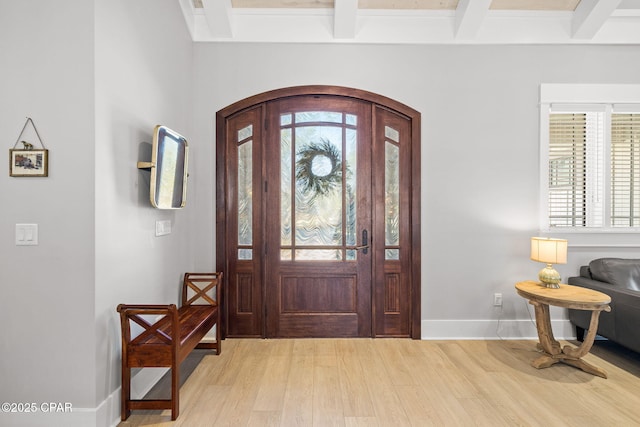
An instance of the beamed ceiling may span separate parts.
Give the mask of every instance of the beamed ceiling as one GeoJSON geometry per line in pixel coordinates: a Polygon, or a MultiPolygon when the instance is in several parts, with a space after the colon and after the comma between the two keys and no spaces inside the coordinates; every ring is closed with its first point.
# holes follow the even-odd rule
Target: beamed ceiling
{"type": "Polygon", "coordinates": [[[344,43],[451,44],[546,44],[551,43],[586,44],[640,44],[640,0],[179,0],[188,27],[194,41],[344,43]]]}

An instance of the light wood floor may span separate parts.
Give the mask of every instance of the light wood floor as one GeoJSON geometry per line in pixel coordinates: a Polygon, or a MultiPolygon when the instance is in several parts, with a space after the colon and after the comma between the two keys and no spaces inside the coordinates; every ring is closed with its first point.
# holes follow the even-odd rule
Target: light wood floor
{"type": "Polygon", "coordinates": [[[286,339],[276,340],[226,339],[220,356],[206,354],[180,389],[180,418],[171,423],[169,411],[136,411],[122,426],[342,426],[577,426],[640,426],[640,355],[606,344],[596,344],[586,360],[608,371],[608,380],[593,376],[570,366],[559,364],[538,371],[528,363],[538,355],[535,341],[419,341],[404,339],[286,339]]]}

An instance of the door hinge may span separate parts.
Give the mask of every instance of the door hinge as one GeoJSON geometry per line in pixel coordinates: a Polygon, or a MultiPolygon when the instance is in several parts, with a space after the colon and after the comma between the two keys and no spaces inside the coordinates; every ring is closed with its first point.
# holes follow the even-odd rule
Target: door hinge
{"type": "Polygon", "coordinates": [[[266,193],[268,190],[268,181],[265,181],[264,184],[264,192],[266,193]]]}
{"type": "Polygon", "coordinates": [[[267,130],[268,128],[268,121],[265,117],[264,122],[264,129],[267,130]]]}

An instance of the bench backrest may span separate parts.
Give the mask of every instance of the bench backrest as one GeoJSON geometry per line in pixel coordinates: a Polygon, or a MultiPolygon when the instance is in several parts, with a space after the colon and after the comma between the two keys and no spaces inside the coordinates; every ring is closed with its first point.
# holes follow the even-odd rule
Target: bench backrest
{"type": "Polygon", "coordinates": [[[182,306],[197,304],[202,304],[218,306],[220,302],[221,289],[222,285],[222,272],[214,273],[185,273],[183,282],[182,295],[182,306]]]}

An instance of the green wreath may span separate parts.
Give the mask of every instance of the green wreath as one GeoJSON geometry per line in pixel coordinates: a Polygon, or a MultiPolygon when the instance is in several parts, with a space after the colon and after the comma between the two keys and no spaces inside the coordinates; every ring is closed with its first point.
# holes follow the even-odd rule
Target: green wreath
{"type": "Polygon", "coordinates": [[[342,183],[342,163],[340,153],[336,147],[328,140],[323,138],[319,143],[310,143],[297,152],[298,159],[296,163],[296,179],[302,186],[302,190],[306,193],[313,193],[312,197],[328,195],[327,194],[342,183]]]}

